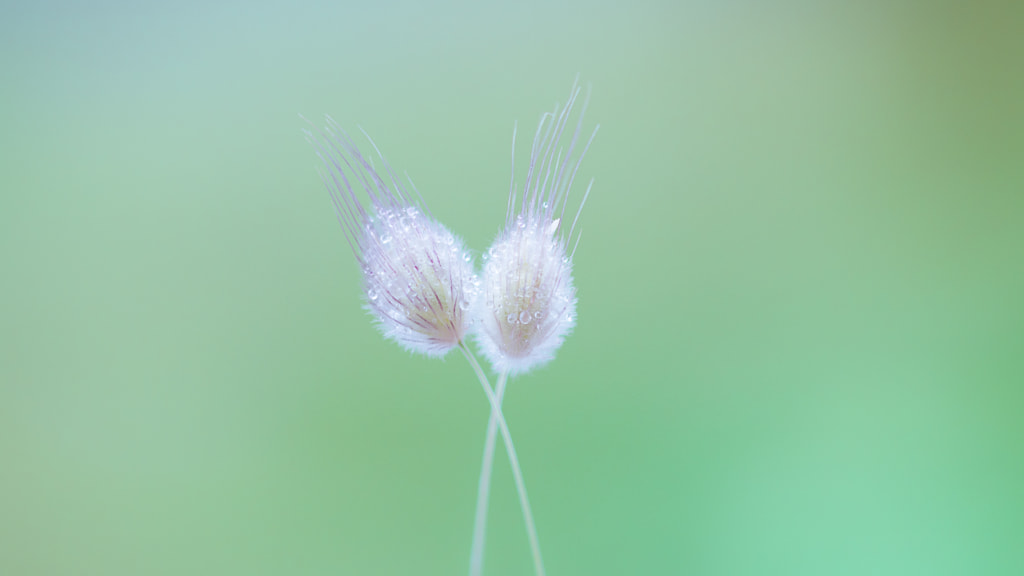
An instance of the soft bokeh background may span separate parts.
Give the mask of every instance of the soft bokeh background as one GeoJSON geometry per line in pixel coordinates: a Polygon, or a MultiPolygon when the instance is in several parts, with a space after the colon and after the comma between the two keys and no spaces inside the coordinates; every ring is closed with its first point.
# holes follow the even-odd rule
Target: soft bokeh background
{"type": "MultiPolygon", "coordinates": [[[[594,86],[587,124],[603,126],[582,173],[595,178],[577,259],[580,323],[553,365],[512,382],[506,407],[528,481],[549,574],[880,575],[1024,574],[1024,12],[1019,4],[886,3],[827,6],[743,2],[427,4],[81,3],[25,2],[0,6],[0,575],[465,574],[487,405],[464,360],[413,358],[378,335],[360,306],[357,271],[320,182],[297,115],[333,114],[346,127],[365,126],[394,165],[408,171],[436,214],[479,251],[487,247],[504,215],[513,121],[528,135],[541,112],[566,96],[575,74],[594,86]]],[[[489,575],[531,574],[528,549],[507,465],[498,459],[486,570],[489,575]]]]}

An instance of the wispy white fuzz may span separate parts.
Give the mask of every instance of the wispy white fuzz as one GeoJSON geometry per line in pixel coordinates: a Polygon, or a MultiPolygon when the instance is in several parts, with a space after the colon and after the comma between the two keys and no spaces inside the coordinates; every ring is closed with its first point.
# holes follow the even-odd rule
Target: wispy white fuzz
{"type": "Polygon", "coordinates": [[[331,118],[325,130],[305,133],[327,168],[320,173],[330,193],[339,220],[363,274],[362,283],[366,304],[384,335],[410,351],[432,356],[443,356],[463,340],[470,324],[470,311],[480,283],[473,271],[473,258],[461,240],[432,216],[421,198],[413,199],[400,185],[392,170],[377,149],[377,154],[388,176],[387,183],[331,118]],[[365,200],[356,195],[353,184],[365,192],[365,200]]]}
{"type": "Polygon", "coordinates": [[[550,361],[576,323],[576,294],[572,278],[574,243],[579,237],[576,226],[590,189],[582,197],[569,225],[565,213],[574,179],[584,156],[597,132],[597,127],[576,157],[586,102],[580,113],[570,142],[564,143],[562,137],[580,90],[575,84],[565,107],[542,116],[533,141],[529,166],[520,198],[516,200],[515,171],[513,154],[513,174],[504,229],[485,254],[482,292],[475,309],[477,321],[475,329],[480,347],[497,372],[522,373],[550,361]]]}

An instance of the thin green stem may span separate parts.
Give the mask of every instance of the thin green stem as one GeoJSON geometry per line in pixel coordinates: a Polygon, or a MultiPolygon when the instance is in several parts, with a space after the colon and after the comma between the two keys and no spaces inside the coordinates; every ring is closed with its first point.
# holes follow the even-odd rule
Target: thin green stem
{"type": "MultiPolygon", "coordinates": [[[[497,426],[501,433],[509,460],[521,505],[534,564],[536,575],[541,576],[545,575],[536,529],[528,499],[525,483],[510,432],[501,410],[501,402],[492,390],[486,375],[480,366],[475,357],[464,343],[460,342],[459,346],[476,374],[491,406],[491,419],[497,421],[497,426]]],[[[507,371],[499,376],[499,385],[503,388],[508,376],[507,371]]],[[[482,542],[481,547],[480,569],[482,569],[482,542]]],[[[471,570],[473,560],[471,556],[471,570]]]]}
{"type": "MultiPolygon", "coordinates": [[[[481,576],[483,568],[483,558],[491,479],[498,426],[494,411],[492,409],[487,426],[484,452],[480,474],[470,561],[470,576],[481,576]]],[[[495,395],[498,405],[502,402],[506,387],[507,379],[507,373],[503,373],[498,379],[495,395]]]]}

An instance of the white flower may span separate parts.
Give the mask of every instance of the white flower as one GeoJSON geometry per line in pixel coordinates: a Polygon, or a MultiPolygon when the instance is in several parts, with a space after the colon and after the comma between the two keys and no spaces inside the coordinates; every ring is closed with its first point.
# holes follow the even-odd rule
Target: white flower
{"type": "Polygon", "coordinates": [[[580,90],[575,86],[564,109],[542,115],[533,143],[529,166],[520,201],[516,201],[514,175],[509,197],[505,227],[485,255],[482,292],[475,309],[477,340],[497,372],[522,373],[550,361],[576,322],[576,294],[572,279],[573,253],[580,237],[577,232],[571,253],[568,246],[574,235],[579,216],[591,189],[588,185],[570,226],[566,226],[565,212],[574,177],[597,131],[597,127],[578,156],[574,158],[586,105],[580,113],[572,139],[564,150],[561,138],[580,90]]]}
{"type": "Polygon", "coordinates": [[[339,220],[363,274],[363,288],[367,308],[375,317],[382,332],[408,350],[432,356],[443,356],[462,341],[469,327],[470,311],[479,282],[474,272],[472,257],[461,240],[433,218],[420,197],[418,202],[402,189],[389,165],[377,151],[390,180],[385,182],[335,122],[328,117],[328,127],[316,137],[309,131],[306,135],[327,167],[326,173],[320,172],[331,195],[339,220]],[[352,186],[353,179],[366,193],[366,202],[359,199],[352,186]]]}

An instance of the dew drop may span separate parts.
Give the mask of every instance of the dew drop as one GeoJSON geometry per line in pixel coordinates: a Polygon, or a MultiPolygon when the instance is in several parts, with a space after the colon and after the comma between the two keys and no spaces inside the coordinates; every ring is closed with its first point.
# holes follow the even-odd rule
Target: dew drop
{"type": "Polygon", "coordinates": [[[462,255],[463,262],[469,263],[472,259],[470,253],[467,252],[462,255]]]}
{"type": "Polygon", "coordinates": [[[539,310],[535,312],[534,313],[534,318],[538,320],[542,318],[543,316],[543,312],[539,310]]]}
{"type": "Polygon", "coordinates": [[[367,295],[368,297],[371,301],[375,301],[378,297],[378,293],[373,288],[369,288],[367,291],[367,295]]]}
{"type": "Polygon", "coordinates": [[[380,237],[381,244],[387,244],[391,242],[392,238],[391,234],[385,233],[380,237]]]}
{"type": "Polygon", "coordinates": [[[515,323],[517,319],[517,315],[514,313],[509,313],[506,318],[507,322],[510,323],[515,323]]]}
{"type": "Polygon", "coordinates": [[[519,322],[523,324],[527,324],[532,320],[530,312],[523,310],[519,315],[519,322]]]}

